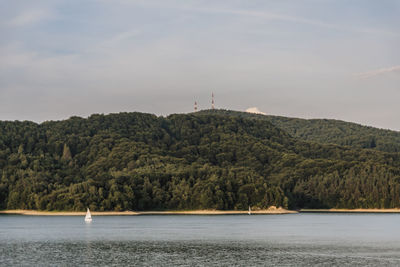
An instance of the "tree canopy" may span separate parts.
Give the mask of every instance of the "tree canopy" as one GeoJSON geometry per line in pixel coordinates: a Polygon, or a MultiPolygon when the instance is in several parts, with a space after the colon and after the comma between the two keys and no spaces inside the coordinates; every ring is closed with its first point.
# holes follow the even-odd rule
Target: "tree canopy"
{"type": "Polygon", "coordinates": [[[343,146],[350,146],[356,148],[365,148],[388,152],[400,152],[400,132],[396,131],[375,128],[354,123],[330,119],[303,119],[278,116],[255,114],[244,112],[225,110],[205,110],[198,113],[205,114],[217,114],[227,116],[232,116],[251,119],[266,120],[285,131],[292,136],[300,140],[316,142],[326,144],[335,144],[343,146]]]}
{"type": "Polygon", "coordinates": [[[37,124],[32,122],[0,121],[0,209],[76,210],[84,210],[86,206],[94,210],[155,210],[178,209],[247,209],[249,205],[255,208],[265,208],[271,205],[294,209],[299,208],[387,208],[400,207],[400,154],[396,152],[389,153],[377,150],[380,140],[376,134],[375,147],[365,148],[358,146],[341,146],[332,142],[312,142],[289,133],[285,127],[276,127],[277,123],[266,119],[256,119],[250,116],[234,116],[225,111],[176,114],[164,117],[141,113],[95,114],[86,119],[75,117],[62,121],[54,121],[37,124]]]}

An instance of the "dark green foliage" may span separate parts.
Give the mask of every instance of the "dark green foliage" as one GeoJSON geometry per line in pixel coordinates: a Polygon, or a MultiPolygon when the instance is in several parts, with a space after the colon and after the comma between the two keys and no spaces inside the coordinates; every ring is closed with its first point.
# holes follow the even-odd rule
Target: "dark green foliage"
{"type": "Polygon", "coordinates": [[[205,110],[197,113],[200,114],[209,114],[239,117],[243,118],[263,120],[270,122],[279,128],[285,131],[294,137],[305,141],[309,141],[321,143],[335,144],[343,146],[349,146],[357,148],[367,148],[387,152],[400,152],[400,132],[375,128],[338,120],[326,119],[309,119],[311,120],[268,115],[261,115],[244,112],[231,111],[225,110],[205,110]]]}
{"type": "MultiPolygon", "coordinates": [[[[265,208],[272,205],[292,208],[355,207],[365,208],[400,207],[400,159],[398,153],[386,153],[370,149],[344,147],[332,144],[326,145],[296,139],[266,120],[234,116],[220,111],[213,114],[172,115],[166,118],[142,113],[123,113],[107,115],[93,115],[87,119],[75,117],[62,121],[37,124],[30,122],[0,122],[0,209],[78,210],[84,210],[87,206],[93,210],[154,210],[177,209],[247,209],[250,204],[254,208],[265,208]]],[[[378,147],[380,138],[376,137],[368,145],[378,147]]]]}

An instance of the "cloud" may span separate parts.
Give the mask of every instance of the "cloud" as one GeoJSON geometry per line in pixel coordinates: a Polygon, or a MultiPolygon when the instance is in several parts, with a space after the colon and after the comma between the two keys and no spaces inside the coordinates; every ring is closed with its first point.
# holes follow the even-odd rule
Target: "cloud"
{"type": "Polygon", "coordinates": [[[251,107],[245,110],[247,111],[245,112],[257,114],[267,115],[267,114],[261,111],[256,107],[251,107]]]}
{"type": "Polygon", "coordinates": [[[135,37],[141,36],[139,35],[143,33],[142,32],[141,30],[134,29],[136,30],[131,30],[120,32],[116,34],[110,38],[102,42],[97,46],[100,47],[114,47],[119,45],[124,42],[126,42],[135,37]]]}
{"type": "Polygon", "coordinates": [[[40,21],[46,19],[50,17],[50,13],[48,10],[40,9],[30,9],[32,10],[28,10],[24,11],[12,19],[8,22],[8,25],[16,27],[28,25],[39,22],[40,21]]]}
{"type": "Polygon", "coordinates": [[[252,17],[259,18],[267,20],[281,21],[298,24],[302,24],[324,28],[337,31],[369,34],[373,34],[393,36],[398,36],[400,35],[396,32],[372,28],[364,28],[350,27],[347,25],[343,25],[336,23],[328,23],[321,20],[311,19],[308,18],[290,15],[260,11],[235,10],[229,9],[203,9],[197,8],[198,11],[202,11],[212,13],[230,14],[232,15],[252,17]]]}
{"type": "MultiPolygon", "coordinates": [[[[137,6],[138,5],[143,6],[149,8],[160,8],[160,6],[165,9],[172,9],[192,12],[196,12],[208,14],[215,14],[241,16],[247,17],[260,18],[265,20],[278,21],[306,24],[321,27],[345,30],[349,30],[349,27],[339,27],[338,25],[324,22],[320,20],[311,19],[297,16],[284,14],[273,12],[250,10],[237,9],[216,7],[200,7],[196,4],[191,3],[189,1],[183,4],[181,1],[168,1],[168,3],[158,2],[155,6],[154,2],[148,1],[139,1],[119,0],[118,3],[120,4],[137,6]]],[[[107,0],[103,0],[104,4],[109,2],[107,0]]],[[[113,4],[114,2],[118,0],[114,0],[113,4]]]]}
{"type": "Polygon", "coordinates": [[[337,26],[330,24],[315,20],[307,19],[305,18],[288,15],[281,14],[277,13],[264,12],[256,11],[237,10],[223,9],[225,10],[219,9],[211,9],[197,8],[198,11],[205,11],[211,13],[223,13],[227,14],[244,16],[253,17],[257,17],[268,20],[286,21],[289,22],[309,24],[312,25],[325,27],[329,27],[332,28],[337,26]]]}
{"type": "Polygon", "coordinates": [[[353,75],[360,79],[365,79],[380,75],[383,75],[389,73],[396,72],[400,72],[400,65],[396,65],[398,66],[387,67],[389,68],[383,68],[371,71],[360,73],[353,75]]]}

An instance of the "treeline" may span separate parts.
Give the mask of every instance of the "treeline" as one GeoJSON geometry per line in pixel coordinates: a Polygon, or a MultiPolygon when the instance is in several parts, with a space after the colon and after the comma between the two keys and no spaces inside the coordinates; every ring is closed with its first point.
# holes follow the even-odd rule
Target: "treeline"
{"type": "Polygon", "coordinates": [[[288,133],[292,136],[301,140],[316,142],[324,144],[335,144],[343,146],[350,146],[356,148],[364,148],[377,150],[387,152],[400,152],[400,132],[365,126],[359,124],[337,120],[329,119],[308,119],[291,118],[279,116],[265,115],[255,114],[243,112],[224,110],[205,110],[200,112],[202,114],[217,114],[227,116],[232,116],[253,119],[265,120],[270,122],[288,133]]]}
{"type": "Polygon", "coordinates": [[[387,208],[400,207],[400,154],[306,142],[294,138],[268,121],[220,114],[204,114],[172,115],[165,118],[143,113],[121,113],[108,115],[93,115],[86,119],[75,117],[62,121],[38,124],[31,122],[0,122],[0,209],[76,210],[84,210],[86,206],[94,210],[154,210],[177,209],[247,209],[249,205],[255,208],[265,208],[273,205],[288,208],[387,208]]]}

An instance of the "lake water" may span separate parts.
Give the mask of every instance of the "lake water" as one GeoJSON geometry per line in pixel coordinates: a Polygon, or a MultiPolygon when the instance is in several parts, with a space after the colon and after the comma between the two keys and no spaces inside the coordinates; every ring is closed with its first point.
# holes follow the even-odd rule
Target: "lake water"
{"type": "Polygon", "coordinates": [[[94,216],[91,224],[84,223],[84,217],[66,216],[34,216],[0,215],[0,265],[66,265],[71,266],[84,265],[108,266],[113,265],[180,266],[216,265],[221,266],[234,266],[277,265],[281,266],[324,265],[396,266],[400,265],[400,214],[309,214],[304,213],[284,215],[230,215],[206,216],[202,215],[126,216],[94,216]]]}

